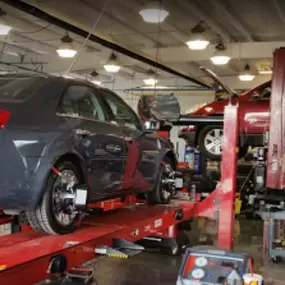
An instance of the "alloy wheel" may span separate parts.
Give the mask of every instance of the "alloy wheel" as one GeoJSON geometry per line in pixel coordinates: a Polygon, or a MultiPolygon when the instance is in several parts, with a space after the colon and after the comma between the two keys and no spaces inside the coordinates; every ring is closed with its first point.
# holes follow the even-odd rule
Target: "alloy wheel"
{"type": "Polygon", "coordinates": [[[75,195],[74,190],[74,186],[79,183],[77,176],[71,169],[67,169],[62,171],[60,176],[57,177],[54,186],[52,194],[52,208],[54,216],[58,224],[65,227],[71,225],[77,219],[78,213],[74,205],[73,199],[71,197],[75,195]]]}
{"type": "Polygon", "coordinates": [[[212,154],[215,155],[221,155],[222,151],[223,141],[223,129],[211,129],[206,135],[204,139],[204,145],[207,151],[212,154]]]}

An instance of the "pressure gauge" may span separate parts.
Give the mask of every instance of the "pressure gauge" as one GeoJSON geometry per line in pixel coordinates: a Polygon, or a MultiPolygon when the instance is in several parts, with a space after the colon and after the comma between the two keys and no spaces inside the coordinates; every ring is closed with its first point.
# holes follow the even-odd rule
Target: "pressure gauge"
{"type": "Polygon", "coordinates": [[[205,275],[205,271],[203,269],[199,268],[195,269],[194,269],[191,274],[192,278],[197,279],[202,279],[205,275]]]}
{"type": "Polygon", "coordinates": [[[206,258],[202,256],[201,257],[197,257],[195,260],[195,265],[198,267],[203,267],[207,265],[208,263],[207,258],[206,258]]]}

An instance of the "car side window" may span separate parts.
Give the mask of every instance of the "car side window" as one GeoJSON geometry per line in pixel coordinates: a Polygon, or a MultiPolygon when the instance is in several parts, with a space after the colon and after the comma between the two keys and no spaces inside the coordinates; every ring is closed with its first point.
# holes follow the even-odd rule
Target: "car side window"
{"type": "Polygon", "coordinates": [[[132,111],[131,107],[130,107],[119,98],[118,98],[114,95],[110,93],[104,92],[103,96],[110,108],[112,112],[114,118],[113,118],[116,123],[121,126],[131,128],[129,129],[137,130],[137,129],[141,130],[141,125],[139,120],[135,113],[132,111]]]}
{"type": "Polygon", "coordinates": [[[101,121],[105,121],[105,117],[101,106],[97,97],[88,86],[82,85],[71,85],[67,90],[63,96],[59,104],[58,111],[62,114],[74,116],[78,116],[84,118],[93,119],[101,121]]]}

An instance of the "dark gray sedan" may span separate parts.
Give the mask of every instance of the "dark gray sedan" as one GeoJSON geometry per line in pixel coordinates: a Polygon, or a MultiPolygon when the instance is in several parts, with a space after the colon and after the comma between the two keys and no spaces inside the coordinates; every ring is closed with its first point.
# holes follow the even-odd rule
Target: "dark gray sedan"
{"type": "Polygon", "coordinates": [[[166,203],[171,197],[173,187],[169,187],[169,183],[164,183],[173,173],[176,163],[175,155],[170,142],[146,130],[139,118],[129,106],[118,96],[109,90],[97,87],[87,82],[76,81],[59,77],[32,77],[30,78],[13,80],[0,87],[0,208],[7,213],[25,213],[30,224],[37,231],[53,234],[64,234],[72,231],[81,215],[87,209],[87,203],[125,196],[130,194],[147,193],[149,203],[166,203]]]}

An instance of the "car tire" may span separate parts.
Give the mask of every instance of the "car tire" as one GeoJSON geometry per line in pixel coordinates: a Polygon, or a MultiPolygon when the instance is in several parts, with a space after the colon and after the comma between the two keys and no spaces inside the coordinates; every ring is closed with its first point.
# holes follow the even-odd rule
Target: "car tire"
{"type": "MultiPolygon", "coordinates": [[[[79,218],[80,218],[80,213],[72,212],[72,218],[70,217],[69,223],[65,223],[58,220],[60,219],[56,216],[55,206],[58,206],[55,203],[55,199],[59,199],[54,196],[55,191],[61,191],[61,188],[55,188],[60,178],[60,177],[52,171],[50,171],[45,184],[43,196],[39,204],[34,211],[26,211],[26,216],[31,226],[34,230],[38,232],[56,235],[61,234],[66,234],[74,231],[79,218]]],[[[78,169],[74,165],[74,164],[68,161],[62,161],[55,166],[58,171],[62,173],[67,173],[70,175],[74,175],[78,184],[82,181],[78,169]]],[[[66,216],[70,215],[63,212],[62,210],[58,215],[62,212],[62,216],[66,216]]]]}
{"type": "Polygon", "coordinates": [[[219,125],[214,125],[216,126],[207,126],[202,129],[199,133],[198,138],[198,142],[199,148],[202,154],[203,154],[208,158],[216,161],[220,161],[221,159],[222,138],[223,132],[223,126],[219,125]],[[212,148],[209,147],[212,145],[212,148]],[[219,152],[218,150],[219,147],[219,152]]]}
{"type": "Polygon", "coordinates": [[[167,167],[169,167],[173,169],[171,160],[169,158],[165,157],[160,167],[157,179],[155,186],[153,190],[147,194],[147,202],[150,204],[168,204],[171,199],[173,195],[169,192],[163,189],[163,178],[166,174],[167,167]]]}

